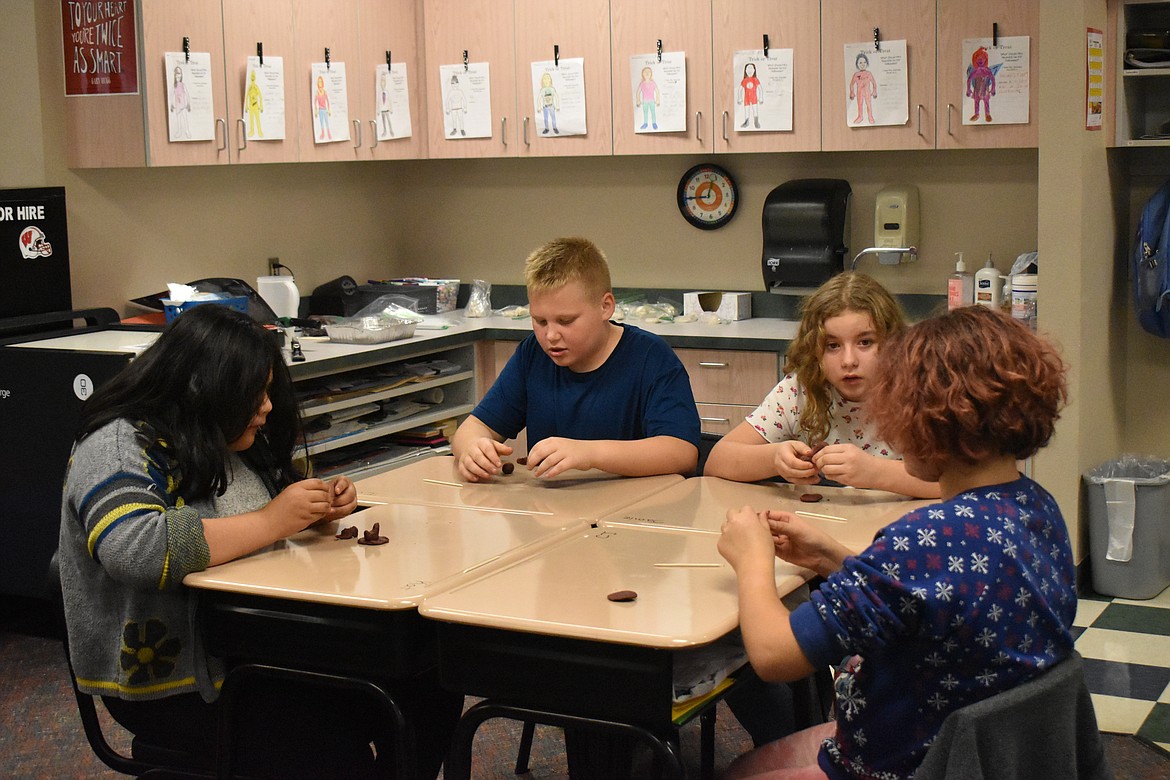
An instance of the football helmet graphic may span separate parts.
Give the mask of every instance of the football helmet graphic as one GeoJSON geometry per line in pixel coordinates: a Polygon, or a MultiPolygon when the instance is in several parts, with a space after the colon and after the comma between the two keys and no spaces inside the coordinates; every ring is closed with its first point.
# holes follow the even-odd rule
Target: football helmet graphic
{"type": "Polygon", "coordinates": [[[19,238],[20,252],[25,259],[34,259],[38,257],[49,257],[52,253],[52,248],[43,231],[35,226],[28,226],[21,231],[19,238]]]}

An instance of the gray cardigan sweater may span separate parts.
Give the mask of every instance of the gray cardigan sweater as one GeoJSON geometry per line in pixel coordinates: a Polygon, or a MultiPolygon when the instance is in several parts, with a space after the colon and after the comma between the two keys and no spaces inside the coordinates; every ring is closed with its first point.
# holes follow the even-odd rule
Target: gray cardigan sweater
{"type": "Polygon", "coordinates": [[[58,554],[71,657],[78,685],[86,693],[130,699],[150,699],[196,691],[208,702],[216,698],[223,676],[222,664],[207,656],[194,614],[194,597],[181,581],[186,574],[207,568],[210,558],[201,519],[235,515],[261,508],[272,498],[259,477],[232,452],[229,461],[229,487],[223,496],[187,505],[178,494],[177,467],[159,442],[148,442],[129,420],[116,420],[91,434],[74,448],[65,481],[58,554]]]}

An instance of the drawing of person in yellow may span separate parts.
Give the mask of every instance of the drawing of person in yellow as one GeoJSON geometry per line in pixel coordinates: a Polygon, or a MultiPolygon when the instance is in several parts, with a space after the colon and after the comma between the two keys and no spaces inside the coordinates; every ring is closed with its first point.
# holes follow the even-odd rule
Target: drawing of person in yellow
{"type": "Polygon", "coordinates": [[[250,73],[250,82],[245,95],[245,107],[249,117],[248,137],[254,136],[263,137],[263,131],[259,116],[263,111],[263,97],[256,81],[256,73],[253,69],[250,73]]]}
{"type": "Polygon", "coordinates": [[[324,139],[328,134],[328,139],[332,140],[331,129],[329,125],[329,117],[331,114],[331,104],[325,88],[325,84],[323,76],[318,76],[317,83],[317,89],[313,103],[318,115],[319,136],[319,140],[324,139]]]}

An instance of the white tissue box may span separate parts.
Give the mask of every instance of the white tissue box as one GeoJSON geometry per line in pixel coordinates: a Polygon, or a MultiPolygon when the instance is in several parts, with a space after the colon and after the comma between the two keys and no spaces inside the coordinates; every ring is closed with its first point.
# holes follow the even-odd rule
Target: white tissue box
{"type": "Polygon", "coordinates": [[[718,292],[706,291],[684,293],[683,308],[683,315],[695,314],[699,315],[705,312],[713,312],[722,319],[733,321],[751,319],[751,297],[749,292],[718,292]]]}

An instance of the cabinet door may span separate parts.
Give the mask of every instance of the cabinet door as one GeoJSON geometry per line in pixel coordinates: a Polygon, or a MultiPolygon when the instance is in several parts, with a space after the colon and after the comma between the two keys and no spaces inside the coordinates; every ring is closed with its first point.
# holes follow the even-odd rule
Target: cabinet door
{"type": "Polygon", "coordinates": [[[822,149],[828,151],[850,150],[927,149],[935,146],[935,65],[936,59],[935,0],[873,0],[863,3],[852,0],[823,0],[821,7],[822,149]],[[906,40],[908,62],[908,123],[895,126],[851,127],[847,123],[846,104],[849,80],[845,76],[843,47],[847,44],[873,42],[875,27],[881,40],[906,40]]]}
{"type": "Polygon", "coordinates": [[[223,32],[220,0],[193,0],[181,4],[163,0],[142,0],[141,7],[142,50],[140,80],[144,92],[147,141],[147,164],[153,166],[227,164],[229,160],[226,113],[226,86],[223,55],[223,32]],[[191,52],[210,52],[211,73],[215,121],[215,140],[169,142],[169,104],[166,87],[171,74],[166,73],[164,56],[166,52],[182,52],[184,37],[188,38],[191,52]]]}
{"type": "Polygon", "coordinates": [[[515,156],[519,154],[520,141],[516,110],[514,25],[512,4],[494,0],[424,0],[424,56],[427,70],[426,75],[428,115],[428,155],[437,158],[461,158],[515,156]],[[443,94],[439,76],[439,66],[462,63],[465,51],[470,63],[488,62],[489,68],[492,136],[479,138],[447,137],[445,131],[443,94]]]}
{"type": "Polygon", "coordinates": [[[290,67],[293,63],[293,9],[291,0],[223,0],[224,61],[227,75],[227,112],[233,162],[247,163],[292,162],[298,159],[298,113],[292,110],[294,89],[301,88],[301,81],[292,79],[290,67]],[[285,138],[278,140],[248,140],[247,116],[244,110],[248,58],[257,55],[257,43],[263,44],[264,55],[281,57],[285,70],[285,138]]]}
{"type": "Polygon", "coordinates": [[[984,0],[978,3],[971,3],[964,0],[938,0],[938,110],[937,147],[945,148],[1037,147],[1038,143],[1039,43],[1039,0],[984,0]],[[994,25],[998,25],[998,34],[1005,37],[1028,36],[1030,83],[1028,124],[975,125],[963,124],[964,100],[968,63],[963,56],[963,40],[973,38],[992,38],[994,25]]]}
{"type": "Polygon", "coordinates": [[[614,154],[693,153],[714,151],[711,69],[711,0],[611,0],[612,72],[614,115],[614,154]],[[630,76],[630,56],[654,53],[660,39],[663,52],[686,52],[686,131],[674,133],[636,133],[636,108],[630,76]]]}
{"type": "MultiPolygon", "coordinates": [[[[294,36],[295,54],[291,64],[286,60],[286,117],[297,122],[300,161],[359,160],[363,135],[360,117],[370,112],[366,105],[372,101],[372,95],[363,95],[358,56],[358,34],[361,0],[332,0],[328,4],[313,0],[294,0],[294,36]],[[325,48],[330,50],[330,63],[343,63],[345,67],[349,140],[318,143],[311,98],[315,90],[312,81],[312,64],[325,62],[325,48]]],[[[330,125],[325,136],[345,137],[338,112],[334,109],[329,115],[330,125]]]]}
{"type": "Polygon", "coordinates": [[[366,93],[366,110],[360,117],[363,127],[364,150],[361,159],[415,159],[426,157],[427,127],[424,68],[422,58],[422,15],[421,0],[362,0],[360,15],[359,52],[354,72],[350,76],[352,89],[366,93]],[[377,98],[379,85],[376,80],[377,66],[386,64],[387,50],[395,66],[405,63],[409,93],[410,137],[400,136],[402,124],[395,125],[395,119],[405,113],[392,103],[388,112],[383,116],[377,98]],[[380,122],[394,137],[379,141],[378,127],[380,122]]]}
{"type": "Polygon", "coordinates": [[[609,155],[613,152],[610,55],[609,0],[577,0],[571,3],[558,3],[547,0],[515,0],[516,35],[516,71],[517,115],[520,119],[520,156],[609,155]],[[533,92],[531,62],[554,60],[554,46],[558,49],[560,58],[583,58],[586,119],[586,135],[563,136],[543,123],[543,111],[537,110],[533,92]]]}
{"type": "Polygon", "coordinates": [[[820,149],[821,102],[820,85],[820,0],[791,0],[781,3],[770,0],[713,0],[714,101],[716,125],[715,152],[815,151],[820,149]],[[737,132],[733,125],[738,84],[743,76],[734,72],[733,63],[735,51],[763,49],[763,35],[768,35],[770,49],[793,49],[793,128],[786,132],[737,132]]]}

